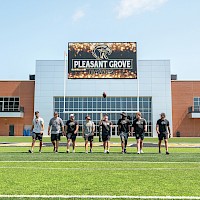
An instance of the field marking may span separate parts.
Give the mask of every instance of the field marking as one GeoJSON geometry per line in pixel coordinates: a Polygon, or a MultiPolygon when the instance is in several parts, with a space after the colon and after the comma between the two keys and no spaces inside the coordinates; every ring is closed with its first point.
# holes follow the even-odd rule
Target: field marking
{"type": "Polygon", "coordinates": [[[152,163],[159,164],[165,163],[170,164],[199,164],[200,162],[200,161],[193,162],[195,161],[189,162],[190,161],[184,162],[186,161],[182,162],[176,161],[172,162],[174,161],[167,162],[163,161],[164,162],[160,161],[133,161],[135,160],[131,161],[125,161],[121,160],[117,161],[111,161],[107,160],[106,162],[106,160],[102,161],[79,161],[75,160],[77,161],[70,160],[52,161],[42,161],[42,160],[40,161],[36,160],[38,161],[33,160],[35,161],[26,161],[28,160],[24,161],[20,160],[18,161],[10,160],[2,161],[1,159],[0,163],[139,163],[154,164],[152,163]]]}
{"type": "Polygon", "coordinates": [[[62,168],[44,167],[14,167],[6,166],[2,166],[0,169],[16,169],[39,170],[60,170],[65,171],[63,170],[70,171],[80,171],[84,170],[91,171],[124,171],[122,170],[131,171],[136,171],[140,170],[145,171],[150,169],[151,170],[183,170],[199,170],[200,168],[200,167],[186,168],[151,168],[153,167],[145,168],[113,168],[89,168],[85,167],[79,168],[62,168]]]}
{"type": "Polygon", "coordinates": [[[65,199],[72,198],[77,199],[75,198],[84,199],[102,199],[100,198],[109,199],[182,199],[196,199],[200,200],[200,197],[196,196],[117,196],[101,195],[103,196],[97,195],[0,195],[0,198],[53,198],[51,199],[56,198],[65,199]]]}

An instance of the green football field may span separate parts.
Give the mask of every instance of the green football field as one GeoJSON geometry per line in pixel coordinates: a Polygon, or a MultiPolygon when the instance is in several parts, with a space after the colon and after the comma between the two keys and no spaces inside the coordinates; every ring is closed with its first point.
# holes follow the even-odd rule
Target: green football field
{"type": "MultiPolygon", "coordinates": [[[[76,147],[76,153],[66,154],[66,147],[62,146],[57,154],[53,153],[51,146],[43,147],[42,154],[38,153],[38,147],[35,148],[35,153],[31,154],[27,153],[29,147],[22,145],[18,147],[14,146],[0,146],[0,199],[25,199],[23,200],[41,199],[134,199],[200,199],[200,147],[200,138],[175,138],[170,140],[170,155],[166,155],[163,146],[161,154],[158,154],[158,147],[144,147],[144,154],[136,155],[136,147],[127,147],[128,154],[121,154],[121,149],[117,145],[113,145],[110,150],[110,154],[104,154],[102,146],[95,146],[92,153],[85,154],[83,145],[76,147]],[[193,147],[187,148],[192,143],[193,147]]],[[[30,142],[30,138],[0,137],[0,143],[12,142],[30,142]]],[[[146,142],[154,143],[158,140],[152,139],[146,139],[146,142]]],[[[113,143],[119,143],[119,139],[112,139],[113,143]]],[[[136,142],[132,139],[131,144],[136,142]]],[[[79,143],[83,140],[78,139],[79,143]]]]}

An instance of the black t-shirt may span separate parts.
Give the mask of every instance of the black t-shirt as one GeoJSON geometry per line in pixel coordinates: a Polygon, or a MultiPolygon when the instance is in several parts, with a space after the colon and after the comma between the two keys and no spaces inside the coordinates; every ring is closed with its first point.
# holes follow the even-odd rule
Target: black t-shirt
{"type": "Polygon", "coordinates": [[[74,133],[75,129],[76,131],[76,125],[77,127],[78,123],[77,121],[73,121],[69,120],[66,122],[67,128],[67,133],[74,133]]]}
{"type": "Polygon", "coordinates": [[[126,119],[119,119],[117,124],[119,127],[119,131],[122,132],[128,133],[129,132],[130,120],[126,119]]]}
{"type": "Polygon", "coordinates": [[[132,127],[134,127],[134,131],[136,134],[140,134],[144,133],[145,125],[147,125],[147,123],[145,119],[143,118],[139,119],[134,119],[133,122],[132,127]]]}
{"type": "Polygon", "coordinates": [[[112,122],[110,121],[105,121],[103,120],[100,125],[101,127],[102,125],[102,134],[110,134],[112,122]]]}
{"type": "Polygon", "coordinates": [[[163,119],[159,119],[157,122],[157,124],[159,127],[159,132],[164,133],[168,132],[167,128],[169,125],[169,121],[167,119],[161,120],[163,119]]]}

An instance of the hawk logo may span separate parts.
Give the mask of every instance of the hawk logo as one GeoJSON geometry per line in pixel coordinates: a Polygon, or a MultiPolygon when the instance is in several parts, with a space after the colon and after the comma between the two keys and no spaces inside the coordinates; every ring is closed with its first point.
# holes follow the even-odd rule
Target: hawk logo
{"type": "Polygon", "coordinates": [[[107,55],[109,55],[113,52],[112,51],[107,45],[99,45],[97,46],[93,49],[92,54],[96,59],[100,60],[104,60],[104,59],[108,60],[109,59],[107,55]]]}

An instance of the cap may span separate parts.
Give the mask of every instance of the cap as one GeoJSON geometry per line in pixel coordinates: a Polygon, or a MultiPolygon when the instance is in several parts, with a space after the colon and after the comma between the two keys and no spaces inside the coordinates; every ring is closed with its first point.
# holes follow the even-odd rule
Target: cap
{"type": "Polygon", "coordinates": [[[70,114],[70,117],[74,117],[74,114],[70,114]]]}
{"type": "Polygon", "coordinates": [[[35,111],[35,115],[39,113],[39,111],[35,111]]]}
{"type": "Polygon", "coordinates": [[[125,112],[121,112],[123,113],[119,114],[126,117],[126,113],[125,112]]]}

